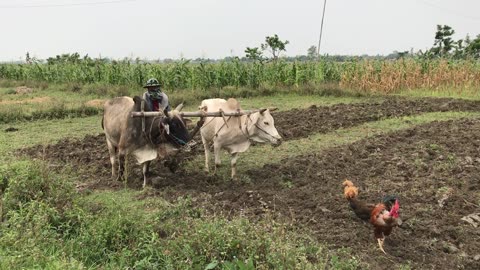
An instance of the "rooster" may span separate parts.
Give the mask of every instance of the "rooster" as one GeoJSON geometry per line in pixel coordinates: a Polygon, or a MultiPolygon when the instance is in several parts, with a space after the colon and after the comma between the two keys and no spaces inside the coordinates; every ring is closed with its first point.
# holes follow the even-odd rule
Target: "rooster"
{"type": "Polygon", "coordinates": [[[383,202],[375,205],[357,199],[358,193],[358,189],[350,180],[345,180],[343,183],[345,197],[349,202],[351,208],[356,215],[363,220],[368,221],[374,226],[374,234],[379,246],[380,250],[386,254],[386,253],[383,247],[385,236],[389,236],[392,231],[393,227],[402,225],[402,221],[399,216],[399,202],[396,197],[391,195],[384,197],[383,202]]]}

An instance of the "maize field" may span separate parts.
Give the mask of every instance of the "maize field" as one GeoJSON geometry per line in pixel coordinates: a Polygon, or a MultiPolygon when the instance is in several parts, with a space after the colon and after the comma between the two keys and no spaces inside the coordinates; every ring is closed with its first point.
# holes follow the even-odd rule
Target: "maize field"
{"type": "Polygon", "coordinates": [[[446,88],[465,89],[471,89],[480,85],[480,62],[472,60],[456,60],[436,59],[432,60],[414,59],[400,59],[398,60],[359,60],[344,62],[338,62],[326,60],[314,61],[299,61],[291,62],[281,61],[264,63],[258,62],[243,62],[239,60],[212,62],[191,63],[187,61],[180,61],[172,63],[136,63],[129,61],[114,61],[110,63],[94,61],[75,63],[47,64],[38,63],[28,64],[0,64],[0,78],[21,81],[42,81],[50,83],[77,83],[81,84],[98,83],[114,85],[141,86],[149,77],[156,77],[166,89],[221,89],[225,87],[246,88],[258,89],[263,86],[276,87],[301,87],[307,85],[313,86],[325,83],[337,83],[347,89],[363,92],[390,93],[400,90],[411,89],[442,89],[446,88]]]}

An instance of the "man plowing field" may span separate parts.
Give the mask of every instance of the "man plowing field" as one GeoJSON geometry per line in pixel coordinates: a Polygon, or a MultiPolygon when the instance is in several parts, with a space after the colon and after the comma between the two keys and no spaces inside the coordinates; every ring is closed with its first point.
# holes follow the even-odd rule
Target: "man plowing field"
{"type": "Polygon", "coordinates": [[[168,97],[165,93],[161,91],[161,86],[159,82],[156,78],[150,78],[143,87],[148,90],[143,94],[143,98],[146,102],[149,111],[170,111],[169,100],[168,102],[168,97]]]}

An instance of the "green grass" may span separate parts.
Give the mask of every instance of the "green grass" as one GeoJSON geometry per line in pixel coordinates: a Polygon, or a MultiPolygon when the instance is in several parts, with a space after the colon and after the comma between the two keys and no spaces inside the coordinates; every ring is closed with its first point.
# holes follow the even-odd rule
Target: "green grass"
{"type": "Polygon", "coordinates": [[[196,206],[191,198],[180,197],[170,204],[160,197],[148,197],[150,190],[138,191],[110,191],[94,192],[88,195],[80,195],[75,192],[72,181],[67,176],[54,174],[41,164],[22,161],[0,166],[0,179],[8,179],[1,185],[3,211],[0,215],[4,220],[0,225],[0,269],[139,269],[203,269],[207,266],[219,266],[214,269],[258,269],[323,269],[327,265],[356,267],[359,263],[349,254],[326,251],[321,244],[290,224],[279,223],[267,214],[262,221],[254,222],[240,216],[229,220],[221,216],[209,214],[196,206]]]}
{"type": "Polygon", "coordinates": [[[452,98],[459,99],[476,100],[480,100],[480,89],[474,89],[468,89],[446,90],[445,89],[439,90],[426,89],[404,90],[399,92],[398,95],[401,96],[413,98],[433,97],[442,98],[452,98]]]}
{"type": "Polygon", "coordinates": [[[313,105],[322,106],[328,106],[343,103],[347,104],[351,103],[370,102],[383,100],[385,98],[379,97],[359,97],[343,96],[339,97],[335,96],[330,96],[310,95],[302,96],[293,93],[289,94],[285,94],[252,98],[240,98],[238,99],[243,109],[276,107],[280,111],[284,111],[299,108],[307,108],[313,105]]]}
{"type": "MultiPolygon", "coordinates": [[[[17,121],[67,118],[88,116],[99,113],[102,109],[103,101],[112,97],[125,95],[129,96],[142,95],[145,89],[137,87],[114,86],[95,84],[80,85],[76,84],[43,84],[32,82],[26,82],[34,91],[28,94],[14,94],[15,86],[0,88],[0,123],[9,123],[17,121]],[[93,105],[90,101],[95,101],[93,105]]],[[[307,107],[311,105],[329,105],[339,103],[348,103],[366,101],[367,97],[361,98],[333,87],[322,89],[271,88],[264,90],[258,90],[229,88],[221,90],[165,90],[169,97],[171,105],[176,105],[182,102],[186,104],[185,110],[196,111],[203,99],[216,97],[225,98],[234,97],[240,99],[244,108],[277,107],[281,110],[288,110],[294,108],[307,107]]]]}
{"type": "MultiPolygon", "coordinates": [[[[51,85],[44,89],[36,88],[32,88],[34,92],[26,94],[12,94],[10,90],[15,88],[0,88],[0,102],[9,102],[13,101],[24,102],[26,103],[30,100],[37,98],[43,98],[48,97],[47,105],[51,105],[55,103],[59,103],[68,104],[68,106],[79,106],[85,102],[93,99],[97,99],[103,96],[96,94],[87,94],[79,92],[72,92],[67,86],[59,85],[51,85]]],[[[36,104],[42,104],[40,103],[33,103],[36,104]]]]}
{"type": "Polygon", "coordinates": [[[88,134],[97,134],[102,132],[101,125],[101,116],[93,116],[95,117],[76,118],[72,119],[46,120],[30,122],[19,122],[7,124],[0,124],[0,160],[7,158],[6,155],[10,152],[16,149],[41,144],[51,144],[63,138],[81,138],[88,134]],[[13,127],[19,130],[15,132],[4,132],[8,127],[13,127]]]}
{"type": "MultiPolygon", "coordinates": [[[[240,158],[237,162],[237,167],[240,178],[245,177],[244,173],[248,170],[259,168],[269,163],[277,163],[284,159],[314,152],[319,152],[327,148],[335,146],[349,144],[365,138],[380,134],[383,134],[435,121],[443,121],[464,118],[480,118],[480,112],[435,112],[418,115],[394,118],[367,123],[347,129],[339,129],[329,133],[312,135],[307,138],[288,141],[275,148],[267,144],[262,144],[255,147],[251,147],[246,153],[240,154],[240,158]]],[[[226,152],[222,152],[222,163],[224,166],[220,167],[218,174],[222,176],[227,180],[230,176],[229,156],[226,152]]],[[[192,171],[202,171],[204,164],[204,155],[195,158],[187,164],[187,168],[192,171]]],[[[214,164],[212,159],[210,166],[214,164]]]]}
{"type": "Polygon", "coordinates": [[[94,106],[88,106],[84,103],[95,98],[92,96],[83,96],[73,93],[66,93],[56,89],[46,89],[44,90],[36,90],[33,93],[20,95],[14,94],[9,94],[7,90],[6,94],[0,94],[0,123],[10,123],[18,121],[29,121],[43,119],[57,119],[73,117],[81,117],[98,114],[100,110],[94,106]]]}

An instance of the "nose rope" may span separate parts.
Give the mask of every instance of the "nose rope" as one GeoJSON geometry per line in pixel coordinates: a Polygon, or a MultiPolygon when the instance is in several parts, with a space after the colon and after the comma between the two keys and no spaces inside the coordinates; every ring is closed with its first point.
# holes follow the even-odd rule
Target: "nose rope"
{"type": "Polygon", "coordinates": [[[255,126],[256,127],[263,132],[271,137],[275,139],[278,139],[276,138],[272,135],[263,129],[256,123],[254,124],[255,126]]]}
{"type": "MultiPolygon", "coordinates": [[[[253,121],[250,117],[250,115],[247,115],[247,118],[245,122],[245,126],[247,135],[247,138],[250,138],[250,135],[248,131],[248,120],[253,123],[253,121]]],[[[269,136],[275,139],[278,139],[276,138],[272,135],[263,129],[256,123],[254,123],[254,126],[269,136]]],[[[243,134],[243,131],[242,132],[243,134]]]]}
{"type": "Polygon", "coordinates": [[[181,146],[183,146],[187,144],[188,143],[183,140],[177,137],[172,134],[167,135],[175,140],[175,144],[176,143],[181,146]]]}
{"type": "MultiPolygon", "coordinates": [[[[183,140],[177,137],[173,134],[172,129],[168,134],[164,134],[166,133],[166,130],[164,128],[161,134],[162,135],[165,137],[169,137],[172,138],[174,143],[181,147],[185,146],[188,143],[183,140]]],[[[161,124],[162,123],[159,123],[159,129],[161,124]]]]}
{"type": "MultiPolygon", "coordinates": [[[[162,121],[165,117],[165,115],[162,116],[154,116],[150,124],[149,133],[149,134],[146,133],[145,118],[145,116],[142,117],[142,126],[141,128],[142,134],[152,145],[156,145],[155,144],[151,136],[153,129],[155,121],[158,119],[158,127],[160,131],[161,129],[160,137],[163,137],[165,140],[167,136],[173,139],[173,142],[181,147],[187,145],[187,142],[177,137],[170,132],[170,134],[166,134],[166,130],[165,129],[161,127],[162,123],[162,121]]],[[[141,112],[144,112],[145,101],[146,100],[142,99],[141,106],[141,112]]]]}

